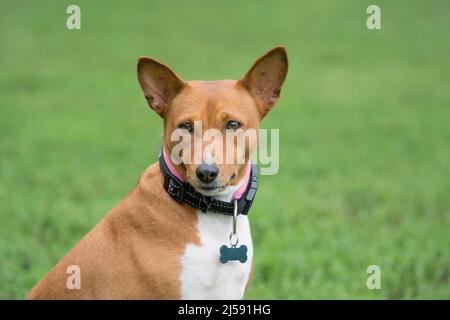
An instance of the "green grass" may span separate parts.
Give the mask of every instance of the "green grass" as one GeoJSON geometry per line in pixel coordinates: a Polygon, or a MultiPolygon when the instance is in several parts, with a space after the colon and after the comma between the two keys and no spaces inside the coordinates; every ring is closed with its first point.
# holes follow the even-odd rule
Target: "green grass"
{"type": "Polygon", "coordinates": [[[382,11],[382,30],[370,31],[366,28],[366,11],[369,1],[206,1],[143,1],[108,4],[84,0],[76,2],[82,9],[82,30],[69,32],[65,27],[66,8],[73,1],[0,1],[0,298],[20,298],[110,209],[121,200],[134,185],[140,173],[156,159],[161,143],[161,121],[146,105],[136,79],[136,62],[139,55],[151,55],[170,65],[186,79],[238,78],[258,56],[277,44],[283,44],[289,49],[290,71],[280,102],[263,124],[267,128],[280,128],[280,170],[277,175],[262,177],[259,192],[250,217],[255,247],[255,272],[245,298],[303,299],[326,298],[398,299],[407,298],[450,298],[450,232],[450,5],[448,1],[377,1],[382,11]],[[368,290],[366,268],[372,264],[380,265],[382,273],[382,290],[368,290]]]}

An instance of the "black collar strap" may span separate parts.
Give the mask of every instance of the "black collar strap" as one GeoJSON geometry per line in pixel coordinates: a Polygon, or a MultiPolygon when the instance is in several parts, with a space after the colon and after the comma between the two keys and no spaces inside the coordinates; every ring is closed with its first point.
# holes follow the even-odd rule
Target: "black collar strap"
{"type": "MultiPolygon", "coordinates": [[[[204,212],[213,212],[233,216],[234,208],[234,202],[227,202],[218,200],[208,196],[206,196],[195,190],[193,186],[186,182],[181,181],[171,173],[164,159],[163,150],[161,152],[159,159],[160,168],[164,176],[164,188],[170,196],[180,203],[184,202],[195,208],[202,210],[204,212]]],[[[247,215],[252,205],[258,186],[258,167],[254,164],[252,164],[249,181],[246,189],[241,198],[237,199],[238,215],[240,214],[247,215]]]]}

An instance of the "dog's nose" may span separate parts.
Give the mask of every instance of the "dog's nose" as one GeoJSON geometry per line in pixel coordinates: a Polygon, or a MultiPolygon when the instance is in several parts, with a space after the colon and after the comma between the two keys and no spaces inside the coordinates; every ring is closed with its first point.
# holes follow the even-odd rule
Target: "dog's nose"
{"type": "Polygon", "coordinates": [[[196,174],[199,180],[205,183],[209,183],[216,179],[218,175],[219,171],[219,170],[216,165],[205,164],[200,164],[197,168],[196,170],[196,174]]]}

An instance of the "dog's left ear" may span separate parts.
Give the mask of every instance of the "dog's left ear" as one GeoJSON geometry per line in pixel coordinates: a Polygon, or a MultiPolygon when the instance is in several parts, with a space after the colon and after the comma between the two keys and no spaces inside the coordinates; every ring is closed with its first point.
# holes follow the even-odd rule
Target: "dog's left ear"
{"type": "Polygon", "coordinates": [[[185,82],[179,77],[167,66],[149,57],[140,57],[138,61],[137,72],[138,70],[138,80],[143,91],[146,99],[150,107],[158,113],[163,118],[172,101],[185,85],[185,82]]]}
{"type": "Polygon", "coordinates": [[[250,93],[256,100],[262,116],[263,117],[270,111],[279,99],[281,88],[287,75],[288,67],[288,61],[286,49],[282,46],[277,46],[258,59],[254,64],[239,81],[250,93]]]}

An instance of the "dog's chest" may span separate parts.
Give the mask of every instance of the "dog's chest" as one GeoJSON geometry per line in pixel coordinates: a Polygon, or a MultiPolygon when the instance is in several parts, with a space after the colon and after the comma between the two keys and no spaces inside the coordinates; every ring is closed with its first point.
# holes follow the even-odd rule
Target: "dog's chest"
{"type": "Polygon", "coordinates": [[[239,240],[238,246],[243,244],[248,247],[247,260],[244,264],[238,261],[230,261],[224,264],[219,261],[219,250],[222,245],[229,245],[229,236],[232,230],[232,217],[213,213],[204,213],[198,210],[198,233],[201,241],[200,245],[189,244],[186,248],[185,252],[182,258],[182,264],[181,283],[182,299],[242,299],[249,276],[251,267],[253,253],[253,249],[249,223],[247,216],[238,216],[237,229],[239,240]]]}

